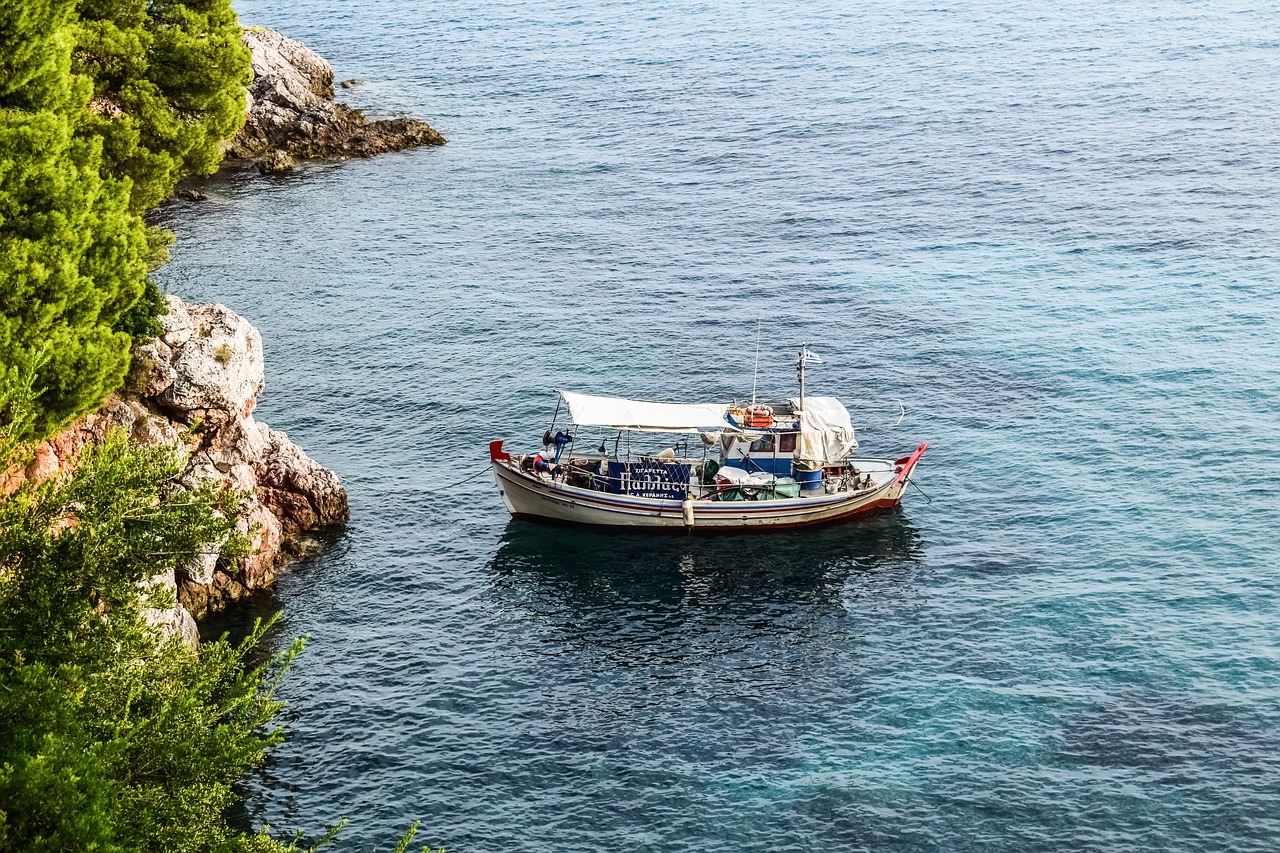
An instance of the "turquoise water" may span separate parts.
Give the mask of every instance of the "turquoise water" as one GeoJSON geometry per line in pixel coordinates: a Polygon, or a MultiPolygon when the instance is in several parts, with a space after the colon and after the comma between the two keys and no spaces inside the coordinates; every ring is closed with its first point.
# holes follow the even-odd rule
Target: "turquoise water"
{"type": "Polygon", "coordinates": [[[284,684],[290,738],[247,786],[249,819],[313,832],[346,815],[350,849],[390,848],[410,819],[422,817],[428,840],[461,851],[1274,850],[1280,838],[1280,375],[1280,132],[1274,101],[1280,63],[1275,4],[1019,3],[525,2],[504,6],[454,0],[429,3],[240,2],[244,22],[279,27],[327,55],[356,105],[431,118],[448,146],[308,169],[285,180],[232,172],[208,182],[209,202],[172,204],[161,219],[180,236],[163,282],[187,298],[228,303],[262,329],[269,383],[258,413],[345,476],[353,518],[325,555],[299,566],[259,608],[283,607],[282,637],[310,633],[310,647],[284,684]],[[683,399],[749,394],[756,318],[766,321],[761,389],[789,393],[795,347],[806,339],[827,363],[809,375],[810,390],[850,399],[865,451],[894,457],[924,439],[931,445],[904,511],[848,527],[779,537],[653,539],[513,524],[487,480],[439,491],[481,465],[488,439],[531,440],[547,426],[555,388],[683,399]]]}

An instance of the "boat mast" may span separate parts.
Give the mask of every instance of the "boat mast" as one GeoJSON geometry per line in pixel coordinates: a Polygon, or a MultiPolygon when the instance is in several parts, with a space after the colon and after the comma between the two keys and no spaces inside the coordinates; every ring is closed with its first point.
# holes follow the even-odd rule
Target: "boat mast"
{"type": "Polygon", "coordinates": [[[798,360],[797,367],[799,382],[799,410],[803,412],[804,406],[804,382],[806,355],[808,350],[807,343],[802,345],[798,360]]]}
{"type": "Polygon", "coordinates": [[[751,403],[753,407],[756,403],[758,370],[759,362],[762,318],[758,316],[757,325],[757,336],[755,356],[755,365],[753,371],[753,386],[751,403]]]}

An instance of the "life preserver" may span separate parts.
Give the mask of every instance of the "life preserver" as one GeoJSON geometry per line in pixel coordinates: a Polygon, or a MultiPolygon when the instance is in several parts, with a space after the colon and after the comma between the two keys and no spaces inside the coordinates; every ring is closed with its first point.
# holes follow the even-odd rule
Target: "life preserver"
{"type": "Polygon", "coordinates": [[[744,413],[745,422],[744,426],[751,428],[768,428],[773,426],[773,411],[771,407],[763,405],[756,405],[747,408],[744,413]]]}

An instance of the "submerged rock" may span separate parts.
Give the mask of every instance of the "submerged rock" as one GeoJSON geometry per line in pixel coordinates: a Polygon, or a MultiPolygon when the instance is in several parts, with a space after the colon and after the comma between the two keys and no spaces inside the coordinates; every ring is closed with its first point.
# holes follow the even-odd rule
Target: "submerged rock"
{"type": "Polygon", "coordinates": [[[175,574],[152,581],[174,592],[175,606],[147,610],[147,620],[164,632],[193,644],[197,639],[193,618],[237,600],[252,590],[270,585],[290,556],[314,553],[315,540],[304,534],[345,521],[349,512],[346,492],[336,474],[312,460],[284,434],[254,420],[252,412],[265,383],[261,337],[253,326],[223,305],[192,305],[170,295],[161,338],[137,347],[125,387],[94,412],[38,446],[27,469],[9,475],[3,487],[10,492],[25,480],[42,481],[71,468],[84,445],[101,440],[112,428],[124,429],[134,441],[146,445],[183,445],[188,461],[178,480],[179,487],[195,489],[208,480],[245,494],[238,508],[235,525],[253,544],[250,556],[230,563],[214,554],[197,555],[175,574]]]}
{"type": "Polygon", "coordinates": [[[304,45],[273,30],[255,27],[244,30],[243,41],[251,49],[254,80],[249,89],[249,110],[245,126],[227,148],[229,157],[255,161],[264,172],[288,171],[275,166],[283,161],[274,152],[282,153],[290,158],[339,159],[368,156],[424,145],[443,145],[445,139],[425,122],[410,117],[371,121],[360,111],[334,101],[334,73],[327,61],[304,45]]]}
{"type": "Polygon", "coordinates": [[[278,149],[271,149],[255,162],[260,173],[264,175],[273,175],[286,174],[297,170],[298,164],[296,160],[286,152],[278,149]]]}

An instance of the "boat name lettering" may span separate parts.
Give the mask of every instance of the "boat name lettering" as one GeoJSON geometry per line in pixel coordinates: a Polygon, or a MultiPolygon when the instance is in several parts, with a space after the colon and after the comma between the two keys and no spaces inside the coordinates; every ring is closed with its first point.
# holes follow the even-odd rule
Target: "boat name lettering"
{"type": "Polygon", "coordinates": [[[615,494],[623,494],[637,497],[683,499],[688,492],[691,470],[690,464],[654,462],[625,462],[609,461],[608,466],[608,491],[615,494]]]}

